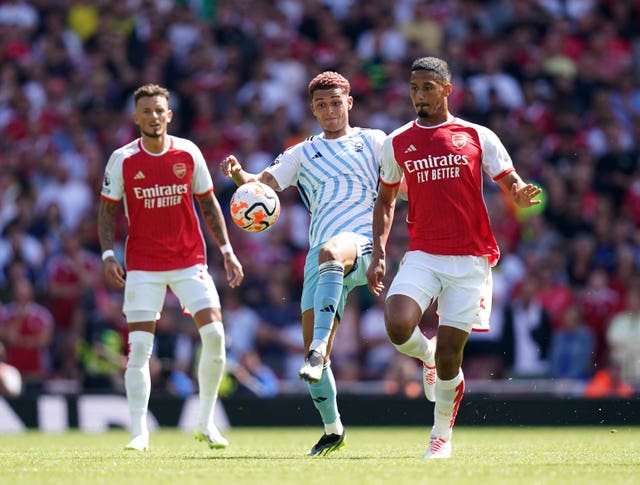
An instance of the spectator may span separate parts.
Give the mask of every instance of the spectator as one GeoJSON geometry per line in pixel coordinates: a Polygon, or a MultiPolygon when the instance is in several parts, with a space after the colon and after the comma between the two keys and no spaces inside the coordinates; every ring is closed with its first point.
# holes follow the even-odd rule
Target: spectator
{"type": "Polygon", "coordinates": [[[613,315],[619,311],[621,307],[621,296],[609,285],[609,275],[603,269],[599,268],[592,271],[589,276],[587,284],[581,291],[577,292],[578,299],[577,300],[583,313],[586,325],[592,330],[595,338],[594,360],[594,364],[597,368],[606,362],[606,330],[613,315]]]}
{"type": "Polygon", "coordinates": [[[550,317],[537,298],[538,280],[535,275],[531,275],[523,281],[514,298],[505,309],[504,321],[505,363],[510,376],[523,378],[548,376],[549,370],[548,352],[552,329],[550,317]]]}
{"type": "Polygon", "coordinates": [[[222,295],[223,318],[227,323],[226,333],[227,355],[228,362],[239,362],[242,355],[257,348],[257,337],[260,331],[261,319],[257,312],[243,302],[243,301],[238,291],[224,291],[222,295]]]}
{"type": "Polygon", "coordinates": [[[62,251],[52,256],[46,264],[45,284],[46,306],[54,317],[55,330],[52,351],[53,364],[58,377],[75,379],[79,377],[75,362],[75,350],[84,331],[85,320],[81,317],[86,316],[86,312],[81,311],[83,301],[92,300],[95,294],[100,292],[103,288],[100,270],[101,265],[98,257],[83,248],[79,235],[73,232],[67,232],[62,235],[62,251]]]}
{"type": "Polygon", "coordinates": [[[13,299],[5,308],[6,314],[3,322],[0,326],[0,339],[7,345],[7,363],[17,368],[22,376],[26,393],[40,393],[44,388],[45,380],[49,377],[51,370],[49,349],[54,329],[54,323],[51,313],[44,307],[34,301],[34,292],[33,285],[27,279],[18,279],[13,286],[13,299]]]}
{"type": "Polygon", "coordinates": [[[620,369],[622,379],[628,382],[640,384],[640,289],[634,288],[628,292],[624,308],[614,315],[606,331],[606,340],[608,347],[610,361],[620,369]]]}
{"type": "Polygon", "coordinates": [[[257,347],[262,358],[267,365],[274,370],[280,378],[289,379],[297,379],[300,357],[303,353],[302,338],[298,338],[300,333],[299,306],[289,299],[290,289],[286,283],[281,281],[271,280],[267,283],[266,294],[266,300],[259,310],[260,315],[263,322],[259,329],[257,347]]]}
{"type": "Polygon", "coordinates": [[[579,379],[585,380],[593,375],[593,362],[595,343],[593,331],[585,325],[579,305],[573,304],[565,310],[562,327],[555,330],[551,338],[550,358],[551,362],[551,377],[556,378],[579,379]]]}
{"type": "Polygon", "coordinates": [[[362,355],[362,369],[361,378],[368,380],[375,380],[386,374],[397,353],[396,349],[389,341],[384,323],[384,295],[379,298],[374,299],[372,305],[364,311],[360,320],[360,343],[362,355]]]}
{"type": "Polygon", "coordinates": [[[1,340],[0,343],[0,397],[12,397],[20,395],[22,391],[22,377],[19,370],[16,367],[6,363],[6,349],[1,340]]]}
{"type": "Polygon", "coordinates": [[[196,391],[196,385],[193,376],[192,369],[196,360],[198,335],[194,331],[193,325],[187,318],[186,322],[180,310],[179,302],[173,293],[169,292],[167,299],[171,302],[156,322],[156,329],[153,353],[150,365],[152,382],[154,389],[174,395],[184,397],[191,395],[196,391]]]}
{"type": "Polygon", "coordinates": [[[272,397],[278,394],[279,386],[279,380],[273,370],[263,363],[258,353],[252,350],[242,354],[237,361],[230,362],[228,369],[231,376],[235,379],[239,386],[236,392],[241,395],[247,394],[259,397],[272,397]]]}
{"type": "Polygon", "coordinates": [[[70,231],[76,229],[82,217],[89,211],[92,206],[92,191],[84,180],[71,178],[68,167],[59,162],[55,167],[55,180],[51,183],[46,185],[38,194],[37,207],[39,211],[44,211],[51,203],[55,202],[59,207],[63,223],[66,229],[70,231]]]}
{"type": "Polygon", "coordinates": [[[23,263],[27,272],[33,275],[41,274],[44,258],[44,254],[41,242],[26,232],[20,225],[18,221],[14,220],[5,227],[4,236],[0,241],[0,282],[4,282],[9,272],[8,268],[13,261],[19,261],[23,263]]]}
{"type": "Polygon", "coordinates": [[[82,386],[84,390],[124,392],[123,374],[125,367],[125,345],[127,332],[126,321],[121,311],[122,306],[119,298],[114,295],[110,294],[103,297],[86,319],[87,324],[84,328],[84,336],[79,343],[79,356],[83,381],[82,386]]]}
{"type": "Polygon", "coordinates": [[[504,110],[514,110],[522,108],[524,104],[524,96],[521,86],[515,78],[503,69],[502,63],[505,50],[503,46],[497,45],[486,51],[484,58],[484,71],[475,74],[468,79],[468,87],[473,94],[479,106],[486,111],[489,111],[492,107],[504,110]]]}

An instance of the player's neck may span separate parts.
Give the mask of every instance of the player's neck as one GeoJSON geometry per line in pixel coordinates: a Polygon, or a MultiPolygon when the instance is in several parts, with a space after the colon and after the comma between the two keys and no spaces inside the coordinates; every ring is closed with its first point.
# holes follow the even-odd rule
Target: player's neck
{"type": "Polygon", "coordinates": [[[417,124],[421,126],[430,127],[439,125],[449,121],[454,118],[452,114],[447,111],[444,113],[426,117],[418,117],[417,124]]]}
{"type": "Polygon", "coordinates": [[[323,130],[323,134],[325,139],[336,139],[342,137],[346,135],[350,132],[352,128],[351,127],[347,125],[346,127],[340,130],[336,131],[331,131],[323,130]]]}
{"type": "Polygon", "coordinates": [[[162,135],[158,137],[151,137],[142,135],[141,142],[145,150],[152,153],[162,153],[166,148],[169,142],[167,135],[162,135]]]}

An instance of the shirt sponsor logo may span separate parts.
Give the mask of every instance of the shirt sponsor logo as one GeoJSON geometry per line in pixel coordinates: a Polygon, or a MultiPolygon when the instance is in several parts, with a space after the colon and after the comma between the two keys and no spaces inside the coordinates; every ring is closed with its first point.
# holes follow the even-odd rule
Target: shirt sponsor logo
{"type": "Polygon", "coordinates": [[[469,161],[467,155],[454,154],[450,154],[437,156],[429,155],[425,158],[414,160],[407,160],[404,162],[405,170],[410,173],[431,168],[447,167],[451,166],[468,165],[469,161]]]}
{"type": "Polygon", "coordinates": [[[134,187],[133,190],[137,199],[153,198],[167,196],[183,195],[188,193],[188,185],[186,184],[161,185],[155,184],[154,186],[145,188],[141,187],[134,187]]]}
{"type": "Polygon", "coordinates": [[[144,201],[144,207],[148,209],[176,206],[182,204],[183,196],[188,193],[188,184],[159,185],[157,184],[151,187],[134,187],[133,191],[136,198],[144,201]]]}
{"type": "Polygon", "coordinates": [[[460,166],[469,165],[469,160],[467,155],[454,154],[450,154],[438,156],[429,155],[425,158],[414,160],[408,160],[404,161],[404,169],[407,174],[414,174],[418,183],[422,183],[434,180],[440,180],[460,177],[460,166]]]}

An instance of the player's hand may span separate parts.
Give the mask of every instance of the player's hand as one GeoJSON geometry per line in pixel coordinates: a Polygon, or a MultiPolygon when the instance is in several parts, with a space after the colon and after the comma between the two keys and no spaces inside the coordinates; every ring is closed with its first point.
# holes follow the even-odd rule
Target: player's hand
{"type": "Polygon", "coordinates": [[[384,288],[383,280],[386,272],[386,264],[384,258],[373,257],[366,274],[369,288],[372,293],[377,296],[380,296],[384,288]]]}
{"type": "Polygon", "coordinates": [[[103,261],[103,272],[106,280],[109,285],[115,288],[119,289],[125,287],[125,281],[124,277],[125,273],[122,267],[115,258],[112,256],[103,261]]]}
{"type": "Polygon", "coordinates": [[[228,283],[230,287],[234,288],[240,285],[244,279],[244,275],[242,266],[236,256],[233,252],[229,252],[224,255],[224,264],[228,283]]]}
{"type": "Polygon", "coordinates": [[[232,177],[234,173],[238,172],[242,169],[241,165],[234,155],[229,155],[221,162],[220,167],[222,172],[225,177],[230,178],[232,177]]]}
{"type": "Polygon", "coordinates": [[[521,208],[527,208],[541,203],[541,199],[533,199],[536,197],[542,192],[542,189],[532,184],[527,184],[518,189],[518,183],[513,183],[511,187],[511,198],[516,205],[521,208]]]}

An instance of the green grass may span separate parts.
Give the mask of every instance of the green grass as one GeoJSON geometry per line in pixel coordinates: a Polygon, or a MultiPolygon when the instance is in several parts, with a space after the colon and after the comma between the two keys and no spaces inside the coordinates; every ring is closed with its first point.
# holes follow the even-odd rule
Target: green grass
{"type": "Polygon", "coordinates": [[[96,435],[73,432],[60,435],[46,435],[36,432],[13,435],[0,435],[0,484],[13,484],[120,484],[230,485],[241,484],[269,485],[404,484],[429,483],[452,484],[605,484],[609,485],[639,483],[640,478],[640,426],[611,429],[607,427],[529,428],[489,428],[460,426],[455,429],[453,445],[454,456],[449,460],[422,460],[428,430],[419,428],[348,428],[347,447],[325,458],[311,458],[304,455],[319,436],[321,428],[235,428],[225,433],[232,445],[224,450],[211,450],[178,430],[163,430],[152,435],[150,451],[144,453],[126,452],[121,448],[128,440],[128,433],[118,430],[96,435]]]}

